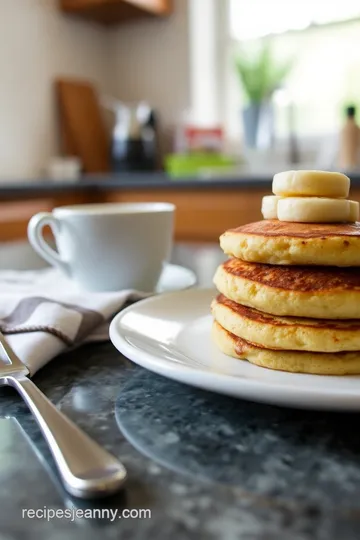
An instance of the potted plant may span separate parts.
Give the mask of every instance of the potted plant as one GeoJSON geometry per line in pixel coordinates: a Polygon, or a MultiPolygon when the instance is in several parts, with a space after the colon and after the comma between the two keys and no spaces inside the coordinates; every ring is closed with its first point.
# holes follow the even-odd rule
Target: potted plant
{"type": "Polygon", "coordinates": [[[244,49],[237,54],[235,60],[236,71],[243,89],[247,103],[243,110],[243,117],[245,142],[248,147],[255,147],[258,145],[259,133],[259,128],[262,122],[270,119],[271,115],[271,99],[275,90],[280,87],[286,77],[289,73],[291,68],[291,62],[280,63],[274,60],[269,41],[261,42],[260,48],[251,52],[244,49]]]}

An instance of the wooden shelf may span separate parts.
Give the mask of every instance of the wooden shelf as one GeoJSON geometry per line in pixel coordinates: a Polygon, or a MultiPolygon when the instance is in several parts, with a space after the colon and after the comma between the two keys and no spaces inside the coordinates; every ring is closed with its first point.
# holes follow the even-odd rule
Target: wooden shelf
{"type": "Polygon", "coordinates": [[[172,11],[172,0],[60,0],[60,7],[63,12],[87,19],[105,25],[115,25],[133,19],[149,16],[156,16],[160,17],[169,15],[172,11]]]}

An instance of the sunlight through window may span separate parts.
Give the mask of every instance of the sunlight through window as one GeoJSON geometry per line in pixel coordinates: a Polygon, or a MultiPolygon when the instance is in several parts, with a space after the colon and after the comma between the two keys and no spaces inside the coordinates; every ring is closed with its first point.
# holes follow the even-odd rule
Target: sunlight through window
{"type": "Polygon", "coordinates": [[[291,30],[302,30],[314,25],[326,24],[360,17],[360,6],[358,0],[341,0],[341,2],[326,2],[322,0],[315,0],[295,3],[288,0],[254,0],[250,3],[237,0],[230,0],[230,29],[232,38],[238,40],[247,40],[256,39],[271,34],[279,34],[291,30]]]}

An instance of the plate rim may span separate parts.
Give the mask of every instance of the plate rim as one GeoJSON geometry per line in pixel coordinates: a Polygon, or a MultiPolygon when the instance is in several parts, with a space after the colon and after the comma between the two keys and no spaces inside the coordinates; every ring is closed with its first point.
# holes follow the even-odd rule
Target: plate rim
{"type": "MultiPolygon", "coordinates": [[[[185,384],[221,394],[227,395],[256,402],[261,402],[273,405],[307,409],[360,411],[360,384],[359,392],[336,389],[331,390],[327,387],[315,390],[305,386],[275,382],[268,380],[251,379],[220,372],[213,372],[193,366],[170,361],[131,344],[118,330],[121,324],[121,319],[144,303],[162,302],[165,297],[187,294],[194,295],[201,293],[217,294],[215,288],[198,287],[161,293],[141,300],[129,306],[117,314],[110,323],[109,334],[111,342],[119,352],[136,364],[155,373],[185,384]],[[229,391],[229,387],[238,390],[237,394],[229,391]],[[277,391],[280,395],[278,399],[272,397],[277,391]],[[199,381],[196,376],[200,374],[203,381],[199,381]],[[195,374],[194,380],[188,380],[190,376],[195,374]],[[213,383],[216,377],[216,389],[213,383]],[[254,395],[249,398],[252,389],[254,395]],[[186,374],[183,378],[182,373],[186,374]],[[306,403],[307,399],[311,402],[306,403]]],[[[288,376],[327,377],[326,375],[294,374],[286,372],[288,376]]],[[[259,370],[268,369],[253,365],[259,370]]],[[[356,377],[349,375],[345,377],[356,377]]],[[[210,314],[210,311],[203,316],[210,314]]]]}

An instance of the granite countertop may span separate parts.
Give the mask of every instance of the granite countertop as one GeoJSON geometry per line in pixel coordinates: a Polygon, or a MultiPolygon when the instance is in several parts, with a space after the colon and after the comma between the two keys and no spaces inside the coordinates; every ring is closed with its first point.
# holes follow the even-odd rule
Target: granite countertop
{"type": "MultiPolygon", "coordinates": [[[[87,345],[59,356],[37,373],[33,379],[53,403],[102,445],[121,459],[128,470],[129,479],[123,492],[111,498],[89,503],[73,498],[66,493],[58,479],[50,454],[35,421],[13,389],[0,387],[0,540],[99,540],[125,539],[130,540],[337,540],[357,540],[360,536],[360,437],[357,431],[358,414],[314,412],[281,408],[229,398],[186,386],[153,374],[133,364],[115,350],[111,343],[87,345]],[[150,509],[152,518],[105,520],[79,519],[75,521],[60,518],[50,520],[22,517],[23,509],[61,509],[69,508],[150,509]]],[[[203,247],[204,259],[200,274],[213,274],[220,252],[210,260],[209,247],[203,247]]],[[[185,264],[196,259],[197,247],[186,258],[182,247],[175,262],[185,264]]]]}
{"type": "Polygon", "coordinates": [[[162,171],[155,173],[134,173],[91,175],[84,175],[78,182],[62,181],[55,181],[45,178],[36,180],[0,182],[0,194],[2,198],[39,194],[48,194],[66,191],[71,192],[82,191],[99,192],[115,190],[130,189],[172,189],[176,190],[204,188],[238,188],[242,189],[267,187],[271,186],[271,176],[262,175],[216,178],[190,178],[172,179],[162,171]]]}
{"type": "MultiPolygon", "coordinates": [[[[122,460],[128,471],[128,480],[124,490],[116,496],[92,503],[73,498],[66,493],[58,479],[51,456],[33,418],[13,389],[0,387],[0,540],[108,540],[121,538],[129,540],[357,540],[360,536],[360,437],[357,431],[358,414],[315,412],[281,408],[225,397],[180,384],[151,373],[131,363],[108,342],[83,346],[60,356],[39,371],[32,379],[53,403],[102,445],[122,460]],[[21,516],[24,509],[41,510],[45,508],[53,510],[68,508],[150,509],[152,518],[105,520],[78,519],[74,521],[63,519],[43,520],[21,516]]],[[[207,286],[211,281],[214,269],[224,257],[218,248],[181,246],[175,250],[173,262],[186,265],[197,272],[200,285],[207,286]]]]}
{"type": "MultiPolygon", "coordinates": [[[[229,177],[199,178],[184,178],[172,179],[162,171],[155,173],[126,173],[120,174],[86,175],[76,182],[62,181],[55,181],[45,178],[37,180],[17,181],[0,181],[0,198],[12,198],[28,196],[39,194],[49,194],[62,192],[87,191],[96,192],[127,189],[169,189],[177,190],[190,189],[263,189],[271,189],[272,174],[261,173],[257,174],[247,174],[229,177]]],[[[360,187],[360,173],[350,175],[353,187],[360,187]]]]}
{"type": "Polygon", "coordinates": [[[116,351],[110,343],[88,345],[57,358],[35,375],[34,380],[55,404],[93,437],[122,460],[128,469],[129,479],[124,492],[100,502],[88,503],[77,500],[66,494],[58,480],[50,455],[35,423],[24,405],[11,388],[1,388],[0,451],[0,540],[27,538],[31,540],[85,540],[125,538],[129,540],[169,540],[318,540],[358,539],[360,534],[360,439],[356,427],[359,415],[312,412],[278,408],[220,396],[173,382],[133,365],[116,351]],[[22,516],[22,509],[62,509],[71,508],[151,509],[151,519],[98,520],[80,519],[72,522],[66,519],[42,520],[22,516]]]}

